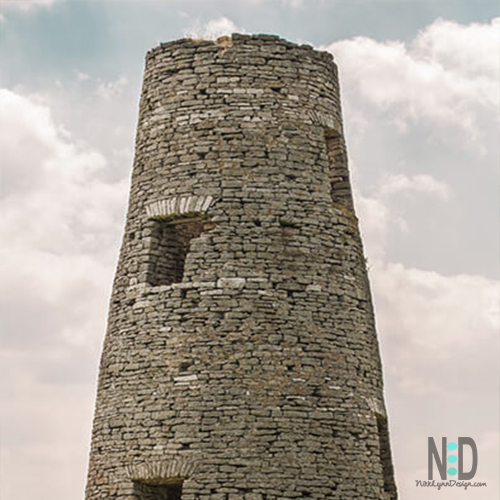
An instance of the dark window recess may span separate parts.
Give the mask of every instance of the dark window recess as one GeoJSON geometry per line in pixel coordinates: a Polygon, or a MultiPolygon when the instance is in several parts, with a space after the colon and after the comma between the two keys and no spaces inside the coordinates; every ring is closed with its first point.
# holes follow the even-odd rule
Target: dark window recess
{"type": "Polygon", "coordinates": [[[191,241],[202,234],[204,227],[204,219],[188,220],[179,219],[177,220],[162,220],[160,219],[151,221],[151,239],[150,248],[148,253],[147,272],[147,282],[153,286],[166,285],[181,282],[183,278],[186,258],[190,248],[191,241]]]}
{"type": "Polygon", "coordinates": [[[352,201],[347,159],[347,154],[344,139],[342,135],[332,129],[325,128],[324,131],[326,148],[329,161],[329,179],[331,190],[331,195],[334,202],[342,200],[352,201]]]}
{"type": "Polygon", "coordinates": [[[182,482],[175,482],[177,483],[156,485],[141,483],[134,483],[134,489],[135,497],[139,500],[181,500],[182,492],[182,482]]]}
{"type": "Polygon", "coordinates": [[[385,492],[391,494],[390,498],[396,498],[396,488],[394,478],[394,474],[391,457],[391,452],[389,439],[387,419],[381,415],[377,415],[377,425],[379,445],[379,454],[383,472],[384,488],[385,492]]]}

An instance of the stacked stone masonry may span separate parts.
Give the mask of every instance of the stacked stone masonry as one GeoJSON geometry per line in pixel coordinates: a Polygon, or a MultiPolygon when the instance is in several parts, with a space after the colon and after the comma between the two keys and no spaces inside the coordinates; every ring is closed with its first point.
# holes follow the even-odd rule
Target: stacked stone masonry
{"type": "Polygon", "coordinates": [[[108,329],[102,354],[85,499],[143,500],[155,498],[191,500],[396,499],[383,393],[381,365],[364,256],[352,200],[343,135],[337,71],[331,55],[272,36],[231,35],[215,42],[184,39],[158,46],[147,55],[140,109],[128,215],[110,306],[108,329]]]}

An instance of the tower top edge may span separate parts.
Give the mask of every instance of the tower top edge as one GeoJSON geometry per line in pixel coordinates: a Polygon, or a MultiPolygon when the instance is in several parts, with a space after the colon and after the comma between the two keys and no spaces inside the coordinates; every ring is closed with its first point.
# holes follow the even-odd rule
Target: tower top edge
{"type": "Polygon", "coordinates": [[[214,40],[208,39],[182,38],[166,42],[162,42],[148,51],[147,57],[166,50],[186,48],[187,49],[195,49],[209,47],[225,49],[235,46],[252,45],[270,45],[281,46],[286,49],[302,50],[308,52],[312,55],[319,57],[329,62],[334,62],[334,57],[330,52],[319,50],[308,44],[301,44],[289,41],[277,35],[263,34],[251,34],[233,33],[230,35],[222,36],[214,40]]]}

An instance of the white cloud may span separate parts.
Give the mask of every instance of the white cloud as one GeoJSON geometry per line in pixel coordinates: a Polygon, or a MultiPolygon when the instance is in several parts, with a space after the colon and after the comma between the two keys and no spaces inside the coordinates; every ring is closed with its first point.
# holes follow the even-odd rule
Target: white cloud
{"type": "Polygon", "coordinates": [[[444,201],[448,200],[451,195],[450,187],[446,183],[437,180],[429,174],[422,174],[413,176],[409,176],[402,174],[388,174],[380,181],[380,193],[383,195],[391,195],[400,193],[407,194],[423,194],[436,197],[444,201]]]}
{"type": "Polygon", "coordinates": [[[80,71],[76,72],[77,79],[81,81],[85,81],[90,79],[90,76],[87,74],[83,72],[78,72],[80,71]]]}
{"type": "Polygon", "coordinates": [[[28,11],[36,7],[50,7],[55,3],[64,0],[12,0],[14,1],[5,2],[3,5],[4,9],[5,7],[23,11],[28,11]]]}
{"type": "Polygon", "coordinates": [[[97,94],[106,100],[118,97],[122,95],[128,83],[127,78],[122,76],[116,80],[107,82],[99,80],[99,82],[96,91],[97,94]]]}
{"type": "MultiPolygon", "coordinates": [[[[375,265],[373,276],[379,295],[380,317],[384,327],[395,340],[403,338],[409,355],[415,356],[414,348],[422,349],[426,354],[441,359],[453,356],[459,351],[468,350],[472,346],[489,339],[495,339],[500,322],[499,300],[500,296],[498,283],[479,276],[464,275],[444,276],[436,272],[407,268],[401,264],[375,265]]],[[[391,359],[397,360],[402,358],[395,356],[391,359]]]]}
{"type": "Polygon", "coordinates": [[[236,26],[233,21],[225,17],[218,17],[220,18],[213,19],[202,25],[198,22],[196,23],[190,28],[184,32],[184,36],[191,38],[198,39],[214,40],[222,36],[228,36],[235,32],[241,33],[245,33],[244,29],[236,26]]]}
{"type": "Polygon", "coordinates": [[[299,8],[305,5],[305,0],[282,0],[282,3],[285,5],[289,5],[293,8],[299,8]]]}
{"type": "Polygon", "coordinates": [[[2,300],[2,339],[0,355],[3,372],[1,417],[3,441],[0,488],[2,498],[27,498],[36,495],[43,483],[44,493],[53,498],[78,498],[76,484],[83,488],[86,464],[96,365],[103,334],[111,280],[122,224],[127,181],[104,181],[107,161],[100,153],[75,141],[69,132],[55,123],[50,110],[46,105],[12,91],[0,89],[0,143],[2,171],[2,187],[0,229],[0,292],[2,300]],[[65,479],[47,485],[46,479],[49,470],[61,470],[65,479]]]}
{"type": "Polygon", "coordinates": [[[103,313],[107,302],[106,293],[110,282],[116,247],[122,224],[127,181],[110,182],[103,180],[107,162],[101,154],[87,147],[77,145],[67,131],[56,125],[48,108],[16,93],[1,88],[0,93],[0,148],[2,152],[2,185],[0,233],[3,244],[0,251],[1,293],[5,308],[2,317],[9,331],[4,331],[7,347],[38,345],[52,346],[52,342],[95,349],[102,333],[102,320],[89,312],[103,313]],[[9,329],[21,324],[25,326],[15,334],[9,329]],[[37,318],[37,328],[32,323],[33,318],[37,318]]]}
{"type": "Polygon", "coordinates": [[[396,114],[400,124],[422,120],[429,123],[459,127],[472,136],[476,136],[483,112],[496,113],[499,101],[498,92],[499,65],[496,53],[500,42],[499,17],[488,24],[473,24],[465,26],[453,22],[438,20],[421,32],[411,44],[396,41],[380,42],[363,37],[340,41],[323,48],[332,52],[340,64],[343,82],[344,98],[355,95],[380,110],[396,114]]]}
{"type": "MultiPolygon", "coordinates": [[[[115,259],[114,251],[107,250],[115,247],[121,229],[126,182],[107,182],[101,179],[107,163],[101,154],[72,142],[70,134],[54,123],[49,108],[3,88],[0,92],[0,148],[2,152],[2,188],[0,230],[2,242],[0,266],[2,278],[0,287],[4,301],[9,304],[22,303],[28,320],[31,306],[36,317],[42,303],[45,307],[40,327],[56,322],[60,326],[52,330],[47,326],[50,335],[61,334],[72,344],[78,339],[86,340],[91,346],[100,333],[85,337],[85,329],[92,315],[80,314],[79,309],[82,303],[76,300],[85,298],[87,305],[102,308],[92,297],[98,295],[106,302],[105,290],[110,278],[109,266],[115,259]]],[[[26,341],[43,338],[43,332],[34,332],[29,329],[11,338],[22,343],[22,334],[27,336],[26,341]]],[[[6,309],[4,320],[22,312],[12,306],[6,309]]]]}
{"type": "MultiPolygon", "coordinates": [[[[458,74],[468,74],[473,78],[481,78],[486,77],[490,81],[498,79],[499,73],[498,69],[499,65],[497,50],[500,39],[500,18],[494,18],[489,25],[474,23],[467,25],[461,25],[455,22],[439,19],[426,29],[420,32],[415,42],[415,46],[420,53],[432,58],[444,67],[458,74]]],[[[488,88],[488,92],[483,97],[492,98],[491,103],[494,107],[498,102],[498,96],[495,96],[492,88],[488,88]]]]}
{"type": "Polygon", "coordinates": [[[385,256],[387,241],[387,233],[389,229],[389,210],[385,203],[379,199],[371,197],[366,197],[355,191],[356,210],[360,220],[360,226],[365,252],[370,263],[374,261],[383,260],[385,256]]]}
{"type": "MultiPolygon", "coordinates": [[[[286,7],[290,7],[295,9],[300,8],[306,5],[308,1],[308,0],[280,0],[281,4],[286,7]]],[[[246,0],[245,3],[259,4],[263,4],[270,3],[269,0],[246,0]]],[[[323,3],[329,0],[312,0],[316,3],[323,3]]],[[[275,2],[277,0],[271,0],[275,2]]],[[[310,3],[312,1],[310,0],[309,0],[310,3]]]]}
{"type": "Polygon", "coordinates": [[[1,127],[3,131],[0,140],[4,168],[2,172],[3,184],[2,199],[3,215],[0,228],[8,233],[8,240],[11,245],[31,245],[35,248],[57,253],[70,250],[91,251],[96,246],[94,230],[116,223],[117,202],[123,191],[123,186],[109,184],[99,181],[99,173],[105,170],[106,160],[100,153],[72,142],[68,132],[54,123],[49,109],[45,106],[7,90],[0,90],[1,127]]]}
{"type": "Polygon", "coordinates": [[[450,187],[446,183],[439,181],[427,174],[409,176],[402,174],[385,174],[381,179],[376,189],[368,196],[356,189],[354,191],[356,210],[360,220],[360,226],[366,254],[370,262],[378,262],[385,261],[386,257],[387,241],[389,233],[394,233],[398,231],[408,232],[408,225],[400,211],[395,212],[394,203],[390,203],[390,197],[394,195],[417,197],[422,195],[436,198],[441,201],[448,201],[452,195],[450,187]]]}

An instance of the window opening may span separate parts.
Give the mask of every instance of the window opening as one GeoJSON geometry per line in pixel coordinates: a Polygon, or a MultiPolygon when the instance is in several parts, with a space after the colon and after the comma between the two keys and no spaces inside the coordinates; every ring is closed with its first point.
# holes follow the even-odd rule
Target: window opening
{"type": "Polygon", "coordinates": [[[171,220],[157,219],[151,221],[151,242],[148,255],[147,270],[147,282],[153,286],[168,285],[181,282],[184,275],[186,257],[189,251],[192,240],[200,236],[204,229],[205,219],[200,217],[196,219],[181,219],[171,220]]]}
{"type": "Polygon", "coordinates": [[[394,479],[394,473],[392,464],[387,419],[383,416],[377,414],[377,426],[379,446],[379,455],[383,472],[384,490],[390,494],[394,494],[395,499],[396,489],[394,479]]]}
{"type": "Polygon", "coordinates": [[[327,154],[329,161],[329,179],[331,195],[333,201],[345,200],[352,201],[351,189],[350,184],[347,160],[347,154],[343,136],[333,129],[325,128],[324,132],[327,154]]]}
{"type": "Polygon", "coordinates": [[[182,481],[173,483],[157,485],[156,484],[136,483],[134,485],[134,491],[135,495],[138,500],[181,500],[182,492],[182,481]]]}

